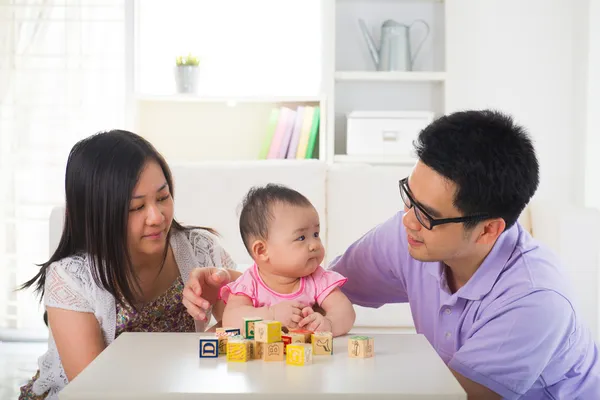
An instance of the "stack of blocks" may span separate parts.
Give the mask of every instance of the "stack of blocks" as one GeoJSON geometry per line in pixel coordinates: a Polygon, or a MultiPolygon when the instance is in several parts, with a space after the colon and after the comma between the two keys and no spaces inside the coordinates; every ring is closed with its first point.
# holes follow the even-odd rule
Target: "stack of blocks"
{"type": "MultiPolygon", "coordinates": [[[[281,323],[277,321],[264,321],[259,318],[245,318],[244,327],[243,337],[240,329],[232,328],[217,328],[215,338],[200,338],[200,358],[215,358],[221,355],[227,355],[227,361],[238,362],[246,362],[252,359],[261,359],[265,361],[281,361],[285,359],[287,364],[300,366],[311,364],[314,356],[333,354],[333,337],[331,332],[314,332],[302,329],[293,329],[283,334],[281,323]]],[[[368,358],[374,356],[374,344],[373,338],[365,336],[350,336],[348,342],[348,355],[352,358],[368,358]]]]}

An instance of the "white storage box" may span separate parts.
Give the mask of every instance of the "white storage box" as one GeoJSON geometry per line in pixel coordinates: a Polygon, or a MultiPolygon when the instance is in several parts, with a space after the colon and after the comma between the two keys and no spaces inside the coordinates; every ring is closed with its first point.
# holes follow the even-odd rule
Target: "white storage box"
{"type": "Polygon", "coordinates": [[[375,156],[379,155],[386,156],[398,156],[404,158],[414,158],[413,143],[421,130],[433,121],[434,117],[433,112],[423,111],[355,111],[348,114],[347,119],[347,155],[375,156]]]}

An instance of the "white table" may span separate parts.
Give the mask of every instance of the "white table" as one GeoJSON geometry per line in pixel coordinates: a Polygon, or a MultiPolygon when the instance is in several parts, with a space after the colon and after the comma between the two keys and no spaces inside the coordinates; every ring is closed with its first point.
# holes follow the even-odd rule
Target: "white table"
{"type": "Polygon", "coordinates": [[[60,393],[59,400],[120,399],[216,399],[267,400],[324,399],[333,400],[370,399],[466,399],[466,394],[423,335],[411,334],[385,334],[371,335],[374,339],[375,357],[367,359],[348,358],[347,336],[334,338],[334,356],[315,356],[311,366],[290,366],[283,362],[266,362],[254,359],[246,363],[227,362],[224,356],[214,359],[198,358],[200,333],[123,333],[60,393]]]}

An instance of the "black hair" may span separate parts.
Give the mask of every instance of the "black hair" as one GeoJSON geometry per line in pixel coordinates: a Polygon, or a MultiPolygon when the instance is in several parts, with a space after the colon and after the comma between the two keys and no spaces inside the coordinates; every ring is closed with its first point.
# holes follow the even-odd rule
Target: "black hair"
{"type": "Polygon", "coordinates": [[[277,203],[303,207],[312,207],[311,202],[303,195],[297,191],[289,188],[283,185],[270,183],[265,186],[258,186],[252,187],[246,195],[242,203],[242,209],[240,215],[239,225],[241,237],[248,252],[252,255],[251,248],[251,241],[257,239],[268,240],[268,234],[269,222],[273,219],[272,207],[277,203]]]}
{"type": "MultiPolygon", "coordinates": [[[[64,258],[80,254],[88,254],[93,277],[97,285],[109,292],[121,304],[127,303],[134,307],[135,294],[139,292],[139,282],[134,272],[127,246],[127,227],[130,203],[133,190],[146,163],[150,161],[156,162],[161,168],[172,196],[174,191],[171,172],[165,160],[151,144],[140,136],[128,131],[112,130],[95,134],[80,141],[73,146],[68,158],[65,177],[65,191],[66,205],[63,231],[57,248],[49,260],[40,265],[40,270],[33,278],[23,284],[19,289],[35,286],[35,291],[43,297],[48,267],[53,263],[64,258]]],[[[173,220],[167,236],[167,244],[173,229],[184,231],[192,227],[185,227],[173,220]]],[[[163,260],[163,266],[168,249],[166,245],[163,260]]],[[[211,228],[201,228],[214,232],[211,228]]]]}
{"type": "MultiPolygon", "coordinates": [[[[422,130],[414,144],[418,158],[426,165],[457,185],[457,190],[454,196],[454,206],[465,215],[486,214],[493,218],[504,218],[507,230],[514,224],[536,191],[539,183],[539,165],[531,139],[523,127],[516,124],[510,116],[494,110],[482,110],[480,111],[461,111],[441,117],[422,130]]],[[[467,229],[474,227],[478,221],[464,223],[467,229]]]]}

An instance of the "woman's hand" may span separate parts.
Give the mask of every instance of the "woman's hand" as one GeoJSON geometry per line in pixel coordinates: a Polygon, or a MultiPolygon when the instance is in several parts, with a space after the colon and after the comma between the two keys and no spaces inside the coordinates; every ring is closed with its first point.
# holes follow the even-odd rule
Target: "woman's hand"
{"type": "Polygon", "coordinates": [[[186,308],[188,313],[196,320],[201,321],[207,321],[206,313],[217,300],[221,287],[231,281],[232,277],[228,270],[220,268],[210,267],[204,267],[202,268],[196,268],[192,271],[183,291],[183,298],[182,302],[186,308]]]}
{"type": "Polygon", "coordinates": [[[299,327],[315,332],[316,331],[323,331],[332,332],[332,325],[330,320],[321,314],[315,311],[310,307],[306,307],[302,310],[302,314],[304,317],[298,324],[299,327]]]}

